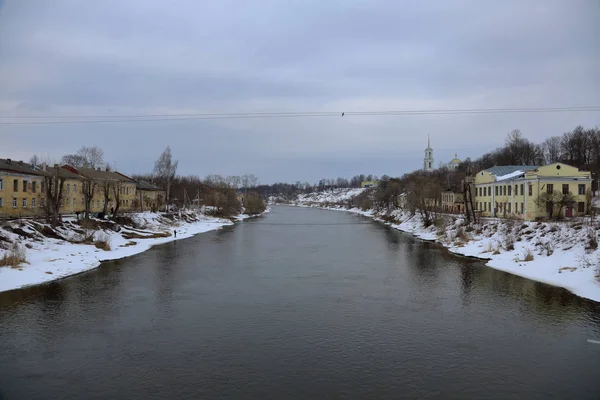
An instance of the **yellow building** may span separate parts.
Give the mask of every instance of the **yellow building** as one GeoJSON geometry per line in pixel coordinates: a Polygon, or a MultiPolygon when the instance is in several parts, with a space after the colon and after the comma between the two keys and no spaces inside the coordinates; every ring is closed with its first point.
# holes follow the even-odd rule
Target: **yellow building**
{"type": "Polygon", "coordinates": [[[475,208],[483,217],[508,217],[529,220],[548,217],[550,213],[546,206],[536,201],[544,193],[553,193],[557,191],[561,194],[573,194],[576,198],[576,204],[574,208],[564,207],[561,212],[561,216],[566,217],[580,216],[586,214],[586,192],[591,189],[591,173],[562,163],[555,163],[544,166],[498,166],[479,172],[475,177],[475,208]]]}
{"type": "MultiPolygon", "coordinates": [[[[136,182],[132,179],[120,173],[111,171],[110,168],[76,168],[72,166],[66,165],[61,167],[73,173],[81,176],[84,181],[89,181],[93,188],[93,194],[89,209],[93,213],[107,212],[112,214],[116,208],[118,200],[120,213],[134,210],[136,195],[136,182]]],[[[83,191],[80,192],[81,206],[81,212],[85,211],[85,197],[83,191]]]]}
{"type": "Polygon", "coordinates": [[[372,180],[374,181],[365,181],[361,182],[361,188],[366,188],[377,187],[379,183],[379,181],[372,180]]]}
{"type": "MultiPolygon", "coordinates": [[[[42,171],[47,173],[50,177],[56,177],[58,173],[59,180],[63,181],[62,199],[60,206],[60,214],[65,215],[71,215],[81,211],[85,208],[82,196],[82,192],[83,178],[80,176],[70,171],[63,168],[59,168],[57,165],[54,167],[48,167],[42,165],[42,171]]],[[[46,181],[43,186],[45,189],[46,181]]],[[[42,199],[42,203],[46,200],[42,199]]],[[[44,193],[44,199],[46,194],[44,193]]]]}
{"type": "Polygon", "coordinates": [[[450,213],[464,213],[464,194],[459,192],[449,189],[441,193],[441,207],[443,212],[450,213]]]}
{"type": "Polygon", "coordinates": [[[166,195],[164,190],[157,186],[147,181],[139,180],[136,185],[137,195],[137,203],[138,207],[141,211],[148,210],[158,210],[164,203],[166,195]]]}
{"type": "Polygon", "coordinates": [[[43,185],[45,173],[39,169],[35,168],[29,164],[19,161],[8,159],[0,159],[0,218],[37,217],[45,216],[43,185]]]}

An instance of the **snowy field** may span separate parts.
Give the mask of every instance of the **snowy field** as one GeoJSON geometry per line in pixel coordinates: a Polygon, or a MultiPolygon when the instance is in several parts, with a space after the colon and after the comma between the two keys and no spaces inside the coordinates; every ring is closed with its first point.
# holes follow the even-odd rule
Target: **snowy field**
{"type": "MultiPolygon", "coordinates": [[[[113,260],[131,256],[143,252],[156,245],[187,238],[205,232],[218,229],[224,226],[234,224],[228,220],[209,217],[202,214],[185,214],[173,221],[157,213],[146,212],[131,215],[137,228],[123,226],[118,233],[109,229],[82,231],[65,219],[66,226],[57,228],[56,232],[66,240],[57,239],[43,236],[39,231],[39,225],[33,225],[28,221],[7,223],[0,231],[0,237],[13,243],[17,243],[25,254],[27,262],[16,267],[0,266],[0,292],[48,282],[90,270],[99,266],[102,261],[113,260]],[[110,250],[96,247],[95,243],[87,244],[70,243],[80,241],[91,234],[93,241],[107,242],[110,250]],[[20,234],[14,233],[15,228],[20,234]],[[178,231],[175,238],[174,230],[178,231]]],[[[234,219],[240,221],[250,216],[241,214],[234,219]]],[[[9,251],[0,249],[0,257],[9,251]]]]}
{"type": "MultiPolygon", "coordinates": [[[[438,242],[454,254],[484,259],[489,267],[555,286],[562,287],[581,297],[600,302],[600,253],[597,240],[597,230],[581,220],[562,222],[536,222],[508,221],[497,219],[483,221],[471,227],[465,227],[462,216],[450,215],[443,216],[437,226],[423,227],[421,216],[397,210],[385,216],[386,221],[392,217],[394,222],[386,222],[372,211],[363,211],[359,209],[348,210],[340,206],[326,209],[352,212],[372,217],[399,230],[410,233],[420,239],[438,242]]],[[[294,205],[320,207],[314,199],[328,198],[324,202],[333,203],[348,200],[346,194],[337,198],[331,195],[309,194],[298,198],[294,205]]]]}

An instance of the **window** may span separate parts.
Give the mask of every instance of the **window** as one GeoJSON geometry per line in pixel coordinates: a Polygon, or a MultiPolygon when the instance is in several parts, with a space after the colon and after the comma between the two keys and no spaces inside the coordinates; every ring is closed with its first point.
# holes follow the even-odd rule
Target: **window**
{"type": "Polygon", "coordinates": [[[31,204],[32,208],[36,207],[36,198],[32,198],[32,200],[31,204]]]}
{"type": "Polygon", "coordinates": [[[32,192],[35,193],[37,192],[37,181],[33,181],[32,184],[32,192]]]}
{"type": "Polygon", "coordinates": [[[491,202],[488,202],[488,211],[491,211],[491,202]]]}
{"type": "Polygon", "coordinates": [[[73,191],[75,195],[77,192],[77,184],[73,184],[73,191]]]}
{"type": "Polygon", "coordinates": [[[553,184],[547,184],[547,192],[548,194],[552,194],[554,190],[553,188],[553,184]]]}
{"type": "Polygon", "coordinates": [[[484,202],[483,205],[484,211],[487,211],[487,203],[484,202]]]}
{"type": "Polygon", "coordinates": [[[567,184],[563,184],[562,187],[562,194],[569,194],[569,185],[567,184]]]}
{"type": "Polygon", "coordinates": [[[524,184],[519,185],[521,186],[521,195],[524,195],[524,184]]]}
{"type": "MultiPolygon", "coordinates": [[[[581,195],[585,195],[586,190],[585,186],[587,186],[584,184],[579,184],[578,187],[578,194],[581,195]]],[[[0,191],[1,189],[1,179],[0,181],[0,191]]]]}
{"type": "Polygon", "coordinates": [[[521,213],[524,213],[524,204],[525,203],[521,202],[521,213]]]}
{"type": "Polygon", "coordinates": [[[72,203],[75,208],[76,205],[76,198],[73,198],[73,199],[72,203]]]}
{"type": "Polygon", "coordinates": [[[498,186],[495,186],[495,195],[498,196],[498,186]]]}
{"type": "Polygon", "coordinates": [[[16,208],[17,206],[17,198],[13,198],[13,208],[16,208]]]}
{"type": "Polygon", "coordinates": [[[18,190],[18,181],[16,178],[13,182],[13,192],[17,192],[18,190]]]}
{"type": "Polygon", "coordinates": [[[45,205],[45,201],[46,200],[42,199],[40,201],[40,207],[44,207],[45,205]]]}
{"type": "Polygon", "coordinates": [[[517,196],[518,194],[518,186],[519,185],[515,184],[514,189],[514,195],[517,196]]]}
{"type": "Polygon", "coordinates": [[[0,179],[0,190],[3,190],[3,179],[0,179]]]}
{"type": "Polygon", "coordinates": [[[503,195],[506,196],[507,194],[507,187],[505,184],[503,187],[503,195]]]}
{"type": "Polygon", "coordinates": [[[43,180],[41,183],[41,192],[45,192],[45,183],[43,180]]]}
{"type": "Polygon", "coordinates": [[[0,207],[3,207],[3,200],[0,196],[0,207]]]}
{"type": "Polygon", "coordinates": [[[98,199],[96,203],[98,208],[100,207],[100,202],[98,199]]]}
{"type": "Polygon", "coordinates": [[[67,184],[66,187],[67,191],[66,189],[67,194],[70,194],[70,184],[67,184]]]}
{"type": "Polygon", "coordinates": [[[529,196],[533,196],[533,187],[530,183],[530,185],[528,185],[528,194],[529,196]]]}
{"type": "Polygon", "coordinates": [[[583,202],[578,202],[578,213],[585,213],[585,203],[583,202]]]}
{"type": "Polygon", "coordinates": [[[28,181],[24,180],[23,179],[22,190],[23,192],[27,192],[28,181]]]}
{"type": "Polygon", "coordinates": [[[510,213],[511,213],[511,203],[508,203],[507,206],[507,212],[510,213]]]}
{"type": "Polygon", "coordinates": [[[27,198],[23,198],[22,201],[22,207],[25,208],[27,207],[27,198]]]}
{"type": "Polygon", "coordinates": [[[70,198],[66,198],[66,205],[69,206],[70,204],[70,198]]]}
{"type": "Polygon", "coordinates": [[[510,184],[508,187],[508,195],[511,196],[512,194],[512,187],[510,184]]]}

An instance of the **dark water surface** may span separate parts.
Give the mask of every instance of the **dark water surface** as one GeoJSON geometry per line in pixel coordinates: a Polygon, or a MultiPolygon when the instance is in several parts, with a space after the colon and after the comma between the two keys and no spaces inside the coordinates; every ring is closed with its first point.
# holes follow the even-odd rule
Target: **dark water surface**
{"type": "Polygon", "coordinates": [[[337,398],[390,399],[600,399],[600,345],[587,344],[587,338],[600,338],[600,304],[572,296],[568,292],[487,268],[480,263],[448,255],[445,250],[361,217],[345,213],[277,206],[267,217],[155,248],[147,252],[47,286],[0,294],[0,399],[194,399],[198,398],[299,399],[337,398]]]}

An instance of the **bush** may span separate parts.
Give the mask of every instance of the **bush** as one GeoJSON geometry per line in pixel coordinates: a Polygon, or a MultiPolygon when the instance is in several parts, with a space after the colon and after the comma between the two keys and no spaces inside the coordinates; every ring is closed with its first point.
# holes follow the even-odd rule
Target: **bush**
{"type": "Polygon", "coordinates": [[[106,251],[110,251],[111,249],[111,243],[110,236],[103,232],[98,234],[94,243],[95,247],[106,251]]]}
{"type": "Polygon", "coordinates": [[[525,248],[524,250],[523,257],[522,261],[529,262],[529,261],[533,261],[534,257],[533,254],[529,248],[525,248]]]}
{"type": "Polygon", "coordinates": [[[547,256],[551,256],[553,253],[555,249],[555,243],[550,240],[543,241],[545,242],[540,243],[540,245],[542,249],[546,254],[547,256]]]}
{"type": "Polygon", "coordinates": [[[265,211],[266,207],[265,203],[258,193],[254,192],[246,194],[245,203],[245,212],[250,215],[255,215],[263,213],[265,211]]]}
{"type": "Polygon", "coordinates": [[[13,243],[10,249],[5,252],[0,260],[0,266],[7,266],[18,267],[22,263],[27,263],[26,256],[26,250],[17,243],[13,243]]]}
{"type": "Polygon", "coordinates": [[[502,239],[502,247],[507,251],[511,251],[515,249],[514,246],[515,238],[512,232],[507,231],[503,234],[502,239]]]}
{"type": "Polygon", "coordinates": [[[595,229],[589,228],[587,230],[587,243],[586,250],[596,250],[598,247],[598,243],[595,229]]]}

